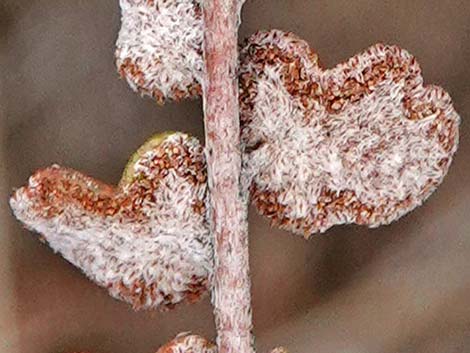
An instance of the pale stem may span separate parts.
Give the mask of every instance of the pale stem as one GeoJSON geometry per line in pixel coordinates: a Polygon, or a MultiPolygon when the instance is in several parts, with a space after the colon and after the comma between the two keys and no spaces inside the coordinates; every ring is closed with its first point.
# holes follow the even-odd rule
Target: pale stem
{"type": "Polygon", "coordinates": [[[238,63],[238,53],[237,42],[240,11],[243,3],[241,0],[205,0],[203,8],[204,18],[204,52],[206,68],[206,80],[203,85],[207,157],[211,203],[211,229],[214,240],[215,262],[212,296],[216,324],[218,353],[253,353],[252,320],[249,267],[247,210],[247,196],[246,187],[241,185],[241,162],[237,67],[238,63]]]}

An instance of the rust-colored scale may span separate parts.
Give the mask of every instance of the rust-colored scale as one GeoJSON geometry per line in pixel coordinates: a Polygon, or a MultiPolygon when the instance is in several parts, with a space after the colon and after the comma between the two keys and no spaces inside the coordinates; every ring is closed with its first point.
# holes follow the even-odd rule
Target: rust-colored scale
{"type": "Polygon", "coordinates": [[[186,334],[180,334],[174,339],[160,348],[156,353],[217,353],[217,348],[215,344],[198,335],[186,334]]]}
{"type": "MultiPolygon", "coordinates": [[[[359,202],[354,192],[350,190],[345,190],[337,193],[324,187],[317,203],[317,211],[315,215],[309,218],[302,218],[292,219],[286,215],[286,206],[277,201],[279,197],[279,192],[264,190],[260,190],[255,183],[251,187],[251,195],[253,203],[261,214],[270,218],[273,225],[283,229],[292,231],[296,233],[302,234],[307,238],[325,225],[326,216],[330,213],[349,212],[355,216],[354,224],[363,225],[367,225],[380,220],[380,215],[385,211],[385,206],[375,207],[359,202]]],[[[394,205],[395,208],[405,208],[409,207],[410,202],[409,198],[394,205]]],[[[422,192],[425,192],[434,185],[430,185],[422,192]]]]}
{"type": "Polygon", "coordinates": [[[86,273],[89,277],[109,291],[112,296],[131,304],[134,309],[157,308],[161,310],[171,309],[180,302],[194,303],[206,293],[209,287],[209,276],[212,264],[212,253],[206,217],[206,195],[207,171],[202,147],[196,139],[182,133],[167,133],[156,136],[147,142],[131,159],[118,186],[108,185],[74,170],[55,166],[38,171],[30,179],[28,185],[17,190],[12,197],[10,203],[15,214],[27,227],[40,233],[41,239],[86,273]]]}
{"type": "MultiPolygon", "coordinates": [[[[131,58],[126,58],[118,68],[118,71],[122,79],[128,79],[136,85],[138,92],[142,95],[152,96],[158,105],[164,105],[168,99],[161,90],[154,88],[151,90],[147,89],[148,85],[142,70],[137,62],[133,62],[131,58]]],[[[175,86],[171,89],[171,99],[177,102],[181,101],[185,99],[199,97],[202,93],[202,89],[199,83],[195,82],[187,86],[185,90],[179,88],[175,86]]]]}
{"type": "MultiPolygon", "coordinates": [[[[347,105],[360,105],[363,99],[388,82],[400,83],[404,81],[402,106],[405,118],[415,122],[430,116],[437,116],[429,126],[427,133],[428,139],[437,138],[441,146],[449,155],[439,161],[435,167],[443,171],[448,169],[458,140],[458,122],[447,104],[446,94],[440,87],[428,86],[423,89],[421,71],[414,57],[407,55],[401,55],[402,51],[397,47],[386,47],[380,43],[331,70],[325,70],[320,66],[317,54],[302,40],[291,33],[273,32],[259,32],[249,39],[241,55],[240,96],[242,135],[245,145],[245,153],[249,154],[269,143],[263,138],[255,140],[251,139],[253,118],[256,113],[255,107],[258,94],[258,81],[267,78],[269,68],[277,67],[285,89],[293,99],[299,101],[304,109],[304,124],[308,125],[318,109],[324,108],[328,114],[320,123],[326,128],[329,123],[328,118],[342,112],[347,105]],[[370,63],[359,72],[359,61],[365,56],[370,57],[370,63]],[[288,40],[288,49],[282,48],[277,44],[288,40]],[[383,51],[386,55],[375,55],[383,51]]],[[[259,185],[254,181],[251,187],[252,201],[261,214],[270,218],[273,224],[285,229],[308,236],[328,227],[325,222],[328,215],[334,213],[351,217],[353,223],[364,225],[383,223],[389,223],[391,215],[399,209],[406,210],[413,208],[410,195],[401,200],[384,199],[381,205],[375,206],[360,202],[353,190],[346,190],[335,191],[323,186],[315,207],[310,216],[297,219],[289,218],[289,207],[280,201],[282,190],[274,190],[259,185]]],[[[430,179],[418,197],[425,197],[440,183],[430,179]]],[[[367,150],[362,158],[367,158],[367,150]]]]}
{"type": "MultiPolygon", "coordinates": [[[[263,47],[252,44],[257,49],[247,50],[247,55],[241,58],[244,64],[257,64],[258,76],[263,77],[265,66],[282,65],[282,76],[285,88],[294,97],[299,98],[306,109],[311,109],[315,102],[319,102],[332,114],[339,113],[347,102],[355,103],[360,101],[364,96],[373,92],[375,87],[391,77],[395,81],[406,79],[408,88],[414,88],[413,84],[419,76],[419,69],[414,58],[410,61],[406,61],[391,52],[387,52],[387,58],[377,58],[370,67],[366,67],[362,72],[363,83],[351,77],[345,80],[342,87],[332,81],[328,85],[313,81],[307,73],[299,53],[306,51],[302,48],[298,50],[286,51],[273,44],[263,47]],[[414,70],[410,70],[413,66],[414,70]]],[[[250,74],[241,74],[240,83],[241,102],[251,108],[256,88],[256,82],[250,74]]],[[[409,113],[408,118],[415,120],[419,118],[426,109],[435,108],[430,104],[413,107],[411,98],[405,98],[404,103],[409,113]]],[[[310,60],[314,64],[319,64],[318,55],[312,50],[308,50],[306,60],[310,60]]]]}
{"type": "MultiPolygon", "coordinates": [[[[161,71],[154,68],[164,66],[161,59],[154,57],[144,48],[140,54],[136,55],[132,49],[126,58],[118,55],[117,66],[117,70],[121,78],[127,80],[133,88],[136,91],[142,95],[152,97],[158,105],[163,105],[170,100],[178,102],[185,99],[198,97],[202,95],[202,88],[200,83],[196,78],[191,82],[183,84],[179,83],[170,84],[168,76],[164,79],[165,75],[170,75],[171,73],[161,71]],[[158,80],[160,84],[156,84],[156,76],[162,75],[158,80]]],[[[147,0],[143,3],[147,8],[153,9],[154,15],[162,16],[160,6],[165,5],[166,1],[147,0]]],[[[195,22],[202,22],[202,14],[201,3],[192,0],[190,4],[195,22]]],[[[192,43],[189,49],[194,51],[202,57],[202,52],[201,43],[192,43]]],[[[150,47],[154,46],[153,50],[157,52],[162,49],[157,46],[145,44],[139,42],[139,44],[132,43],[128,45],[135,46],[146,46],[150,47]]],[[[171,55],[184,55],[180,53],[166,53],[170,61],[173,59],[171,55]]],[[[177,22],[181,14],[175,13],[171,17],[177,22]]],[[[171,42],[164,44],[169,46],[168,51],[170,51],[172,46],[171,42]]],[[[194,68],[190,67],[186,67],[185,70],[197,70],[194,68]]],[[[163,16],[170,16],[169,12],[165,12],[163,16]]],[[[184,38],[179,38],[180,41],[184,41],[184,38]]],[[[149,19],[145,18],[141,21],[146,21],[149,19]]],[[[153,25],[150,22],[148,26],[153,25]]],[[[183,36],[183,30],[181,30],[183,36]]]]}
{"type": "MultiPolygon", "coordinates": [[[[188,150],[180,144],[168,144],[156,148],[155,157],[151,160],[147,160],[141,165],[153,178],[149,178],[143,173],[137,173],[129,184],[121,182],[120,186],[114,187],[101,182],[72,169],[60,167],[52,167],[40,170],[33,175],[37,187],[28,189],[29,196],[41,201],[34,204],[38,212],[42,212],[45,218],[55,217],[62,212],[63,207],[73,204],[82,207],[85,212],[103,216],[113,216],[119,213],[123,213],[130,218],[144,217],[141,206],[144,200],[152,202],[154,193],[161,183],[171,170],[181,177],[195,185],[205,183],[207,178],[206,170],[203,161],[192,161],[188,150]]],[[[202,215],[205,211],[204,201],[200,200],[194,203],[193,209],[202,215]]]]}
{"type": "MultiPolygon", "coordinates": [[[[176,305],[172,294],[166,294],[161,291],[158,286],[158,283],[146,284],[142,279],[134,282],[131,286],[124,284],[122,281],[118,282],[109,283],[108,290],[119,293],[120,299],[131,304],[133,308],[137,310],[143,307],[149,298],[154,302],[159,296],[163,297],[163,300],[159,306],[160,311],[165,311],[174,309],[176,305]]],[[[193,276],[188,290],[184,292],[185,302],[189,304],[193,304],[200,300],[202,296],[206,293],[209,287],[208,277],[197,277],[193,276]]]]}

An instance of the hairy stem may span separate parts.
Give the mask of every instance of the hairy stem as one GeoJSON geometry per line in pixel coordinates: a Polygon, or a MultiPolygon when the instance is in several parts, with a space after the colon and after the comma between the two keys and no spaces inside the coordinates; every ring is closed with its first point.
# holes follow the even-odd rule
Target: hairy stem
{"type": "Polygon", "coordinates": [[[207,156],[211,202],[211,229],[214,239],[215,263],[212,298],[216,323],[218,353],[253,353],[252,320],[249,267],[247,210],[247,190],[241,183],[241,161],[237,71],[238,59],[237,41],[240,12],[243,0],[205,0],[203,8],[205,25],[204,50],[206,69],[206,80],[203,85],[207,156]]]}

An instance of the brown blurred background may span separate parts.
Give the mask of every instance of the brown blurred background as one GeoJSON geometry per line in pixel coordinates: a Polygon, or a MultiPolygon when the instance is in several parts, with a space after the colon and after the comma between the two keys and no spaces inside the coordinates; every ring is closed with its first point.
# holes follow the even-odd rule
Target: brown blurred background
{"type": "MultiPolygon", "coordinates": [[[[470,111],[470,2],[466,0],[248,0],[244,8],[241,40],[258,29],[278,28],[293,31],[310,42],[319,53],[324,64],[330,67],[378,41],[398,44],[416,55],[423,68],[426,80],[444,86],[450,93],[463,119],[460,149],[446,181],[425,205],[395,224],[374,230],[358,227],[339,227],[309,241],[271,228],[265,220],[251,212],[251,253],[255,326],[259,352],[266,352],[271,346],[286,345],[292,353],[430,353],[470,352],[470,216],[468,203],[470,199],[470,128],[466,121],[470,111]]],[[[7,198],[13,187],[21,186],[35,169],[56,163],[72,167],[109,182],[116,182],[129,155],[150,135],[163,130],[183,130],[203,138],[200,101],[191,101],[159,107],[133,93],[116,74],[113,61],[114,44],[120,24],[118,0],[0,0],[0,353],[63,353],[81,349],[99,353],[151,353],[179,332],[191,330],[209,337],[214,335],[209,300],[168,313],[133,312],[125,305],[111,298],[14,221],[7,205],[7,198]]]]}

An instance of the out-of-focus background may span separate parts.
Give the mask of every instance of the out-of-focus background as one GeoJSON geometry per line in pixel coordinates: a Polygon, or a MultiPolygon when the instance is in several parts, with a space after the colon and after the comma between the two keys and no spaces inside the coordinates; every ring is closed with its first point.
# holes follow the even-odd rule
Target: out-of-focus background
{"type": "MultiPolygon", "coordinates": [[[[241,40],[259,29],[276,28],[293,31],[311,43],[326,66],[331,67],[378,41],[398,44],[415,54],[422,66],[427,82],[442,85],[449,91],[463,119],[460,150],[445,182],[425,205],[393,225],[373,230],[353,226],[336,228],[309,241],[272,228],[251,209],[251,256],[255,329],[259,353],[278,345],[285,345],[293,353],[470,353],[470,157],[470,129],[467,119],[470,113],[470,1],[463,0],[248,0],[244,8],[241,40]]],[[[210,303],[208,299],[196,305],[181,307],[170,313],[134,312],[127,306],[112,299],[59,256],[54,254],[14,220],[6,204],[12,188],[23,185],[34,170],[55,163],[75,168],[108,182],[117,182],[129,155],[156,131],[183,130],[204,138],[200,101],[191,101],[159,107],[149,100],[134,94],[116,74],[113,59],[114,44],[120,24],[118,0],[0,0],[0,353],[62,353],[83,350],[99,353],[151,353],[178,333],[191,330],[209,337],[214,335],[210,303]]]]}

